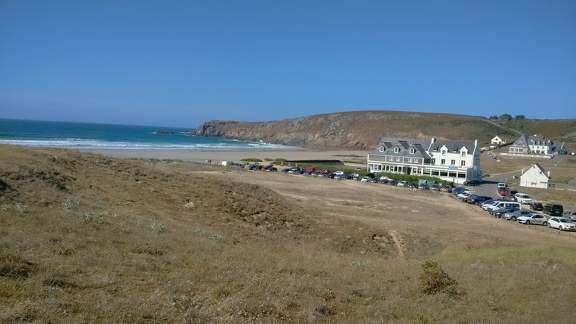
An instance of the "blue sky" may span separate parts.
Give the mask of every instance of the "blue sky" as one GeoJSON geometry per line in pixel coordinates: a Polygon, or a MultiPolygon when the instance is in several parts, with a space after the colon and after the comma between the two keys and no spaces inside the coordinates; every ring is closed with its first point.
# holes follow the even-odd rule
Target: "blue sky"
{"type": "Polygon", "coordinates": [[[391,110],[466,114],[484,116],[508,114],[537,119],[576,118],[576,0],[530,1],[497,0],[491,1],[442,0],[432,1],[253,1],[249,0],[217,1],[33,1],[0,0],[0,118],[10,118],[187,127],[193,128],[208,120],[267,121],[325,113],[362,110],[391,110]]]}

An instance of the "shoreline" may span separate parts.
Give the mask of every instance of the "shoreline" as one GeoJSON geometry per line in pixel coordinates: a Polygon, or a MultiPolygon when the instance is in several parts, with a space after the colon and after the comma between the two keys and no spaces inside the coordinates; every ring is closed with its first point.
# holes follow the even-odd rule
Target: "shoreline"
{"type": "Polygon", "coordinates": [[[310,160],[365,160],[369,151],[349,150],[318,150],[310,149],[288,150],[252,150],[212,151],[178,150],[128,150],[106,149],[81,149],[81,151],[99,154],[105,156],[117,158],[163,159],[170,159],[206,163],[209,159],[213,163],[219,164],[223,161],[239,162],[243,159],[253,158],[257,158],[263,161],[281,158],[291,161],[310,160]]]}

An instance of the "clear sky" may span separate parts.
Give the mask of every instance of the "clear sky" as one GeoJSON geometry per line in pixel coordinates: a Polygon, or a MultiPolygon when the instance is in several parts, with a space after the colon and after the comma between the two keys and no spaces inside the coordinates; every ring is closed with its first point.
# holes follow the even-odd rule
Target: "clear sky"
{"type": "Polygon", "coordinates": [[[10,118],[187,127],[194,128],[208,120],[267,121],[325,113],[361,110],[392,110],[467,114],[483,116],[508,114],[537,119],[576,118],[576,0],[433,0],[414,1],[262,0],[115,1],[0,0],[0,118],[10,118]]]}

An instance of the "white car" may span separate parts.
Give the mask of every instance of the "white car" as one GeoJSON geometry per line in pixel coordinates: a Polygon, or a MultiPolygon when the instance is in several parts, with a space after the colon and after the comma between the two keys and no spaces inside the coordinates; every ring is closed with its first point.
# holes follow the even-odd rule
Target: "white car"
{"type": "Polygon", "coordinates": [[[529,204],[532,202],[532,198],[528,194],[520,193],[516,193],[515,196],[516,201],[521,203],[524,204],[529,204]]]}
{"type": "Polygon", "coordinates": [[[465,191],[457,195],[457,197],[463,200],[466,199],[472,195],[475,194],[475,191],[468,190],[466,191],[465,191]]]}
{"type": "Polygon", "coordinates": [[[576,231],[576,225],[567,218],[561,217],[551,217],[548,221],[548,226],[551,228],[556,228],[560,230],[572,231],[576,231]]]}
{"type": "Polygon", "coordinates": [[[527,224],[535,224],[546,225],[548,224],[548,220],[544,215],[536,213],[534,213],[530,215],[520,216],[516,220],[520,223],[527,224]]]}
{"type": "Polygon", "coordinates": [[[334,174],[337,175],[345,175],[344,171],[335,171],[334,174]]]}

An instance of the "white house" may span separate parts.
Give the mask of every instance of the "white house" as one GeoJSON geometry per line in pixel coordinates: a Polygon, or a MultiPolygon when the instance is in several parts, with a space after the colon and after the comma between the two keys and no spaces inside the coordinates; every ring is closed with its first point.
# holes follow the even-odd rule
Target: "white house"
{"type": "Polygon", "coordinates": [[[509,153],[518,154],[540,154],[545,155],[554,153],[555,149],[554,142],[540,135],[535,135],[531,136],[527,135],[523,135],[511,145],[509,149],[509,153]]]}
{"type": "Polygon", "coordinates": [[[550,173],[547,174],[545,170],[537,163],[534,163],[530,168],[526,170],[522,170],[522,174],[520,177],[520,181],[519,185],[523,187],[527,187],[540,188],[547,189],[550,179],[550,173]]]}
{"type": "Polygon", "coordinates": [[[422,139],[392,138],[383,137],[375,150],[369,153],[367,159],[367,168],[369,172],[377,173],[382,172],[436,177],[446,181],[462,184],[467,181],[480,181],[482,177],[482,172],[480,168],[480,148],[477,141],[464,141],[438,140],[434,138],[422,139]]]}
{"type": "Polygon", "coordinates": [[[494,139],[493,137],[490,143],[494,145],[501,145],[506,143],[506,141],[501,139],[499,136],[495,136],[494,139]]]}

